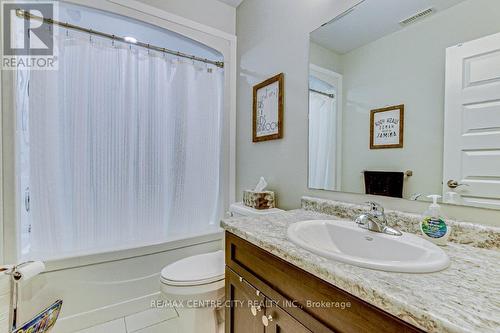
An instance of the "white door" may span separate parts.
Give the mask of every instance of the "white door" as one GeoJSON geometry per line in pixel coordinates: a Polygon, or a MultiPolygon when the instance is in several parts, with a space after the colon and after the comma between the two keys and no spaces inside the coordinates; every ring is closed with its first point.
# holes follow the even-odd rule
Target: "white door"
{"type": "Polygon", "coordinates": [[[463,203],[469,205],[500,209],[500,33],[448,48],[446,55],[446,80],[445,111],[443,193],[455,191],[461,194],[463,203]]]}

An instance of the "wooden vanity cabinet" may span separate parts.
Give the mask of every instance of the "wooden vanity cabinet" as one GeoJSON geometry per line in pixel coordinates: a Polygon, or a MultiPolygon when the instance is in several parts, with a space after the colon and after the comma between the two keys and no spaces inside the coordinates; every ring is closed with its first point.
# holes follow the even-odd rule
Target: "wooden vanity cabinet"
{"type": "Polygon", "coordinates": [[[274,304],[272,300],[267,298],[261,293],[242,278],[228,268],[226,268],[226,299],[231,301],[231,306],[227,307],[226,318],[226,332],[265,333],[312,333],[306,328],[280,307],[274,304]]]}
{"type": "Polygon", "coordinates": [[[226,333],[298,333],[321,332],[352,333],[410,333],[423,331],[376,307],[336,287],[260,248],[226,231],[226,300],[232,303],[226,309],[226,333]]]}
{"type": "Polygon", "coordinates": [[[226,295],[226,301],[230,301],[230,306],[226,308],[226,318],[232,318],[228,322],[226,319],[226,332],[264,333],[264,327],[261,320],[261,316],[265,314],[265,298],[254,288],[247,282],[226,267],[225,281],[226,295]]]}

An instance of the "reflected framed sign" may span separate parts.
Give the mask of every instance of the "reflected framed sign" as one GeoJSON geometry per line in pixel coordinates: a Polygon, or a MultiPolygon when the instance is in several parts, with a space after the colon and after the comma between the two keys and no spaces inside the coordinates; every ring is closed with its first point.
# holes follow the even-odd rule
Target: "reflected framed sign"
{"type": "Polygon", "coordinates": [[[371,110],[370,115],[370,149],[403,148],[404,132],[404,105],[397,105],[379,109],[371,110]]]}

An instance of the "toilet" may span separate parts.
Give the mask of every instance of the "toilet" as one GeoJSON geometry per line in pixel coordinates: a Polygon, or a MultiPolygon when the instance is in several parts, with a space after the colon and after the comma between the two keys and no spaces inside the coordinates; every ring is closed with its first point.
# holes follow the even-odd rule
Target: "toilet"
{"type": "MultiPolygon", "coordinates": [[[[188,333],[202,332],[207,333],[224,333],[224,308],[222,307],[224,299],[224,273],[225,269],[224,252],[220,250],[213,252],[191,256],[172,263],[162,269],[160,277],[162,297],[167,302],[175,307],[179,315],[179,332],[188,333]]],[[[264,211],[246,207],[240,203],[232,204],[229,210],[231,216],[252,216],[276,213],[283,211],[278,209],[271,209],[264,211]]]]}
{"type": "Polygon", "coordinates": [[[222,318],[223,312],[218,309],[217,302],[224,300],[224,252],[220,250],[219,251],[188,257],[175,262],[165,267],[161,272],[161,291],[164,299],[174,305],[179,315],[180,332],[192,333],[199,332],[205,332],[209,333],[222,332],[219,329],[223,322],[222,318]]]}

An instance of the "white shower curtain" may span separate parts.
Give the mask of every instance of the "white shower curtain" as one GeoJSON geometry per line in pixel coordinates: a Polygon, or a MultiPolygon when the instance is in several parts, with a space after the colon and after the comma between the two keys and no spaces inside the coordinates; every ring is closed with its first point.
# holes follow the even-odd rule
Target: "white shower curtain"
{"type": "Polygon", "coordinates": [[[314,92],[310,92],[309,99],[309,188],[335,190],[335,183],[336,167],[335,163],[336,153],[336,111],[334,108],[335,103],[333,99],[327,96],[314,92]]]}
{"type": "Polygon", "coordinates": [[[223,97],[223,70],[214,66],[171,57],[141,48],[75,32],[63,33],[58,37],[59,57],[59,71],[31,71],[29,87],[29,182],[31,205],[29,216],[31,227],[29,257],[42,259],[145,245],[193,234],[199,234],[216,226],[220,212],[220,174],[223,97]]]}

